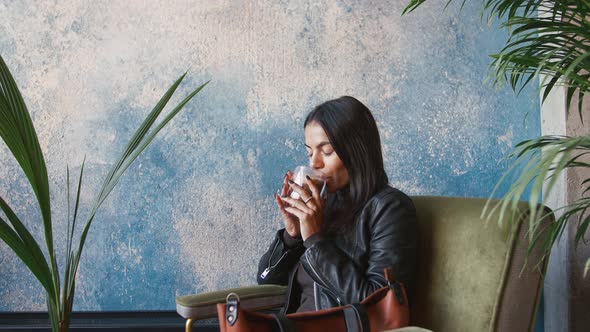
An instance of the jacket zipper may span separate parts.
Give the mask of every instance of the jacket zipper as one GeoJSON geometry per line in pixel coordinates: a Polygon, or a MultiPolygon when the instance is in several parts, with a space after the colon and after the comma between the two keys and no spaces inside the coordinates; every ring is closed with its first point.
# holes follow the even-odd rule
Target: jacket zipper
{"type": "Polygon", "coordinates": [[[281,310],[285,315],[291,305],[291,298],[293,286],[293,283],[297,273],[297,268],[295,268],[293,273],[291,273],[291,276],[288,283],[288,287],[287,300],[285,305],[281,310]]]}
{"type": "Polygon", "coordinates": [[[319,298],[318,289],[320,286],[315,282],[313,283],[314,289],[314,302],[315,310],[320,310],[320,303],[319,298]]]}
{"type": "MultiPolygon", "coordinates": [[[[328,284],[321,278],[319,274],[314,268],[308,256],[308,251],[305,251],[304,255],[312,271],[320,282],[326,285],[328,284]]],[[[337,302],[340,307],[342,303],[342,302],[340,298],[332,291],[327,287],[321,285],[317,285],[325,289],[337,302]]],[[[316,309],[320,309],[317,307],[319,303],[319,299],[317,297],[315,286],[316,283],[314,281],[314,297],[316,297],[314,300],[315,305],[316,305],[316,309]]]]}
{"type": "Polygon", "coordinates": [[[268,274],[272,268],[273,268],[280,263],[282,259],[286,256],[287,252],[288,251],[285,251],[274,265],[271,264],[271,261],[274,254],[278,246],[279,242],[277,241],[272,251],[270,257],[269,255],[268,267],[261,273],[260,277],[261,279],[265,279],[268,274]]]}

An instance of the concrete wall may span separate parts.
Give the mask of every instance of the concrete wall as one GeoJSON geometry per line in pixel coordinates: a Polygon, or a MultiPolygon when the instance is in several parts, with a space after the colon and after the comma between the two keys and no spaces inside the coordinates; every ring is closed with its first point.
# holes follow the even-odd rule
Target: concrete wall
{"type": "MultiPolygon", "coordinates": [[[[136,127],[170,84],[188,68],[190,73],[178,96],[212,78],[211,84],[172,123],[133,166],[104,205],[91,230],[78,277],[76,310],[173,310],[175,295],[255,283],[255,263],[280,225],[272,197],[286,169],[306,163],[301,121],[314,104],[345,94],[356,96],[372,109],[380,127],[391,183],[410,194],[449,195],[486,197],[507,165],[501,159],[517,141],[540,134],[537,91],[524,91],[518,98],[508,89],[499,90],[483,83],[489,58],[503,43],[506,35],[481,23],[477,4],[469,2],[459,15],[456,7],[443,13],[444,2],[431,1],[409,17],[399,17],[406,1],[148,1],[0,1],[0,52],[13,72],[31,112],[48,165],[53,205],[56,244],[62,253],[66,226],[65,169],[68,164],[75,174],[85,154],[88,160],[82,198],[83,217],[108,169],[136,127]]],[[[44,310],[42,289],[5,244],[0,244],[0,311],[44,310]]],[[[30,188],[8,150],[0,145],[0,191],[40,240],[42,235],[38,213],[30,188]]]]}
{"type": "MultiPolygon", "coordinates": [[[[567,260],[569,273],[566,279],[569,287],[569,305],[570,315],[569,315],[572,331],[579,332],[586,331],[590,325],[590,316],[587,311],[590,306],[590,276],[584,277],[583,273],[586,260],[590,258],[590,246],[586,239],[590,238],[590,230],[585,232],[585,240],[580,242],[578,247],[575,243],[576,229],[577,222],[574,220],[568,225],[569,229],[564,240],[569,242],[569,252],[567,255],[567,260]]],[[[568,202],[574,202],[586,196],[584,192],[585,188],[580,184],[586,179],[590,178],[590,170],[586,169],[571,170],[567,175],[568,202]]],[[[568,117],[567,135],[572,136],[586,136],[590,135],[590,129],[588,125],[582,122],[577,112],[577,108],[572,108],[568,117]]],[[[590,102],[586,99],[583,105],[583,114],[590,114],[590,102]]],[[[586,157],[580,161],[590,162],[590,158],[586,157]]],[[[576,99],[574,105],[578,104],[576,99]]]]}
{"type": "MultiPolygon", "coordinates": [[[[578,247],[575,243],[577,221],[573,218],[566,227],[559,241],[555,244],[551,253],[544,289],[545,299],[545,325],[548,332],[566,331],[581,332],[587,330],[590,325],[590,317],[587,310],[590,305],[590,276],[584,277],[583,273],[586,260],[590,257],[590,246],[582,241],[578,247]]],[[[566,93],[565,88],[556,88],[550,95],[548,101],[542,105],[542,130],[544,135],[555,135],[584,136],[590,135],[590,129],[581,121],[577,107],[578,103],[577,98],[573,100],[569,113],[566,112],[566,93]]],[[[573,203],[583,197],[585,186],[581,185],[582,181],[590,177],[590,171],[582,169],[570,169],[561,176],[556,188],[549,197],[548,205],[554,209],[573,203]]],[[[583,104],[582,114],[587,114],[590,110],[590,104],[586,100],[583,104]]],[[[590,231],[586,231],[586,239],[590,236],[590,231]]],[[[589,162],[589,157],[580,161],[589,162]]]]}

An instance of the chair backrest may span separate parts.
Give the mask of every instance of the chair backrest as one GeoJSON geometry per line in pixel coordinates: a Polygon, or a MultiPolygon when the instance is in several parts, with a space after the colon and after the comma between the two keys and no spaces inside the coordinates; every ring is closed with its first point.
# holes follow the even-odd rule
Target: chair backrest
{"type": "MultiPolygon", "coordinates": [[[[486,200],[471,198],[412,196],[418,215],[420,238],[420,264],[413,303],[411,324],[437,331],[532,331],[546,264],[539,250],[534,250],[529,257],[526,266],[523,270],[528,242],[527,221],[511,223],[506,216],[502,227],[498,227],[497,218],[487,223],[480,218],[486,200]]],[[[521,204],[520,209],[526,212],[526,204],[521,204]]]]}

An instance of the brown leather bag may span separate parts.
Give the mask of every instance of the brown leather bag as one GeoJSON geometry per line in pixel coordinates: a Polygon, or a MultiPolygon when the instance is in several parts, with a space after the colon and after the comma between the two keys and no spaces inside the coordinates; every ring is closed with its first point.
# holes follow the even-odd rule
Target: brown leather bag
{"type": "Polygon", "coordinates": [[[388,285],[377,290],[359,303],[355,304],[315,311],[287,314],[267,314],[245,310],[240,307],[239,298],[236,294],[232,293],[227,296],[226,303],[218,303],[217,308],[221,332],[272,332],[276,331],[287,332],[295,331],[316,332],[358,332],[381,331],[404,327],[409,324],[409,307],[406,292],[402,283],[395,281],[390,269],[385,269],[385,275],[388,285]]]}

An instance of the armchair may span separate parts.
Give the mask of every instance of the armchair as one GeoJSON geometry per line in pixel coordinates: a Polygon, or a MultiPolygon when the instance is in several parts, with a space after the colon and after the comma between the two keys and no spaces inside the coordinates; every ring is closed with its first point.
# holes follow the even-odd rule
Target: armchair
{"type": "MultiPolygon", "coordinates": [[[[543,282],[543,276],[546,266],[546,258],[536,249],[529,255],[528,263],[524,269],[528,241],[526,219],[512,226],[506,219],[499,228],[495,222],[487,224],[479,218],[487,200],[472,198],[417,196],[413,198],[417,211],[420,235],[419,253],[420,261],[411,317],[412,327],[395,330],[400,332],[421,331],[532,331],[543,282]]],[[[283,306],[286,287],[281,286],[263,285],[177,297],[177,312],[187,320],[186,331],[190,331],[193,321],[216,316],[215,304],[225,301],[226,295],[231,292],[239,293],[243,307],[255,310],[269,309],[283,306]]],[[[524,203],[519,206],[524,213],[528,208],[524,203]]],[[[545,220],[546,224],[554,220],[545,220]]]]}

